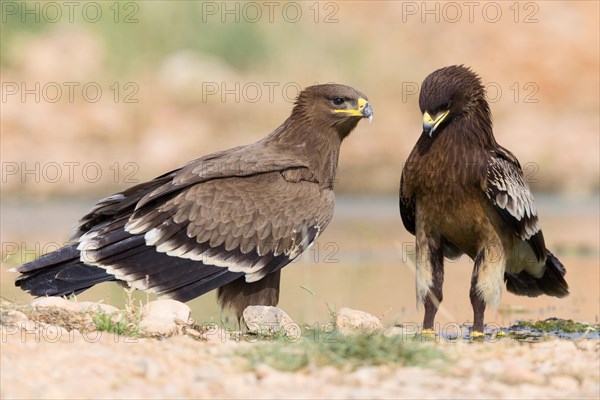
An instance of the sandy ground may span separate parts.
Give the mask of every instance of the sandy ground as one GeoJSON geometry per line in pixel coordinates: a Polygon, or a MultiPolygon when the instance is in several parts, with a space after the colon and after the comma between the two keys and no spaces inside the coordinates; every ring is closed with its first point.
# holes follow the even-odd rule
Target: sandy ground
{"type": "Polygon", "coordinates": [[[405,367],[398,365],[341,369],[330,366],[318,367],[310,365],[296,372],[284,372],[276,370],[263,363],[252,366],[238,353],[253,346],[272,346],[269,342],[256,343],[228,340],[220,335],[211,335],[206,341],[196,340],[188,336],[175,336],[161,340],[149,338],[127,338],[104,332],[82,334],[45,326],[37,330],[31,325],[21,325],[25,329],[17,330],[12,326],[2,326],[0,395],[2,399],[25,398],[335,398],[551,398],[595,399],[600,397],[600,341],[586,339],[574,341],[550,339],[534,343],[520,342],[507,338],[474,343],[462,340],[452,342],[442,339],[418,345],[430,346],[441,351],[447,360],[435,360],[427,367],[405,367]]]}
{"type": "MultiPolygon", "coordinates": [[[[264,363],[253,367],[239,352],[262,344],[229,341],[213,334],[206,343],[184,335],[166,339],[126,338],[109,333],[78,334],[46,327],[40,331],[26,325],[23,331],[4,326],[0,344],[0,395],[2,399],[23,398],[413,398],[589,398],[600,399],[600,343],[597,339],[579,341],[552,339],[534,343],[521,343],[510,339],[479,343],[441,341],[425,344],[442,351],[447,361],[434,362],[426,368],[394,365],[360,368],[356,370],[309,366],[293,373],[274,370],[264,363]]],[[[390,260],[369,259],[387,249],[394,249],[395,241],[413,241],[411,237],[398,237],[397,221],[383,222],[393,205],[376,203],[382,210],[377,231],[356,217],[356,210],[341,202],[337,216],[328,232],[339,244],[339,263],[305,262],[286,268],[281,306],[298,322],[326,321],[328,310],[324,303],[361,309],[381,317],[386,327],[398,322],[420,321],[423,315],[414,309],[414,276],[401,266],[398,254],[389,255],[390,260]],[[318,295],[309,294],[302,286],[310,288],[318,295]],[[389,307],[404,306],[386,313],[389,307]]],[[[507,328],[516,319],[541,319],[556,317],[598,323],[598,212],[588,215],[589,208],[549,204],[544,206],[545,228],[566,265],[572,293],[567,299],[539,298],[534,299],[505,295],[502,304],[520,313],[503,316],[500,312],[486,314],[486,320],[507,328]],[[575,253],[578,248],[590,249],[584,254],[575,253]]],[[[446,284],[448,299],[443,304],[447,314],[440,313],[439,322],[467,321],[471,313],[467,297],[470,266],[450,265],[446,284]]],[[[195,321],[218,321],[220,316],[214,299],[204,296],[190,303],[195,321]]],[[[12,286],[15,275],[2,268],[0,295],[19,304],[28,304],[32,298],[12,286]]],[[[28,208],[25,212],[4,214],[18,219],[2,226],[3,233],[18,243],[32,240],[26,232],[15,232],[16,227],[27,226],[20,218],[34,213],[28,208]]],[[[82,294],[80,300],[101,301],[123,307],[116,299],[123,296],[123,288],[115,288],[119,295],[107,296],[106,288],[99,287],[82,294]]],[[[37,236],[51,238],[60,229],[52,223],[39,226],[37,236]]],[[[63,216],[55,219],[69,222],[77,216],[63,216]]],[[[47,215],[59,215],[54,208],[47,215]]]]}

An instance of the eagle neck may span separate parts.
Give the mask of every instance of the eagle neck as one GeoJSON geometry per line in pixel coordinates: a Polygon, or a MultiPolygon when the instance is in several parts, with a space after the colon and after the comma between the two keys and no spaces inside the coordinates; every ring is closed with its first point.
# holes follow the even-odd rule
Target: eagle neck
{"type": "Polygon", "coordinates": [[[326,126],[318,126],[309,118],[299,118],[292,114],[287,120],[268,137],[269,142],[274,142],[280,144],[285,144],[286,151],[291,151],[296,158],[300,159],[318,181],[322,189],[329,189],[333,188],[338,166],[339,153],[341,142],[343,138],[334,127],[326,126]]]}
{"type": "Polygon", "coordinates": [[[475,105],[468,108],[467,114],[458,120],[460,124],[455,131],[462,132],[466,137],[463,139],[467,142],[465,145],[476,146],[487,151],[494,149],[498,146],[493,134],[491,114],[489,107],[485,99],[480,99],[475,105]]]}
{"type": "Polygon", "coordinates": [[[465,149],[476,149],[489,150],[494,148],[497,146],[492,131],[491,125],[487,125],[479,123],[468,118],[460,118],[448,126],[445,135],[449,139],[460,142],[461,147],[465,149]]]}

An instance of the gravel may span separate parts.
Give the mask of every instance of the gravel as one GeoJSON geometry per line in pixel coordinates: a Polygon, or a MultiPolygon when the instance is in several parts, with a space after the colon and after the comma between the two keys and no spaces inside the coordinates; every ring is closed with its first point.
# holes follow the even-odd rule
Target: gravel
{"type": "Polygon", "coordinates": [[[150,338],[129,338],[105,332],[82,333],[46,324],[21,320],[3,325],[1,331],[2,347],[1,358],[0,397],[5,398],[272,398],[537,398],[582,398],[597,399],[600,394],[599,341],[552,339],[535,343],[524,343],[509,339],[480,343],[439,341],[427,343],[446,354],[448,362],[427,368],[392,365],[362,367],[355,370],[340,369],[329,366],[318,367],[311,365],[297,372],[282,372],[262,363],[251,368],[247,360],[238,355],[240,350],[252,346],[269,346],[269,343],[252,343],[216,333],[204,342],[185,335],[175,335],[161,340],[150,338]]]}

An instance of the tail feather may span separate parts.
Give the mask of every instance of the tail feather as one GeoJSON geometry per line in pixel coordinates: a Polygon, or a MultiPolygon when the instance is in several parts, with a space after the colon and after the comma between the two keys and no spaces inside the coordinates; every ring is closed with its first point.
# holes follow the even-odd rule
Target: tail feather
{"type": "Polygon", "coordinates": [[[78,260],[78,258],[65,262],[38,268],[29,272],[25,272],[17,278],[15,285],[35,296],[68,296],[72,294],[77,294],[99,283],[107,281],[115,280],[114,276],[107,273],[104,269],[84,264],[78,260]]]}
{"type": "Polygon", "coordinates": [[[545,272],[541,278],[536,278],[523,271],[516,275],[505,273],[505,280],[508,291],[515,294],[531,297],[536,297],[543,294],[561,298],[567,296],[569,293],[568,285],[564,277],[566,270],[562,263],[548,250],[546,250],[545,272]]]}
{"type": "Polygon", "coordinates": [[[80,260],[80,252],[75,245],[68,246],[16,268],[21,274],[15,281],[15,285],[35,296],[67,296],[80,293],[99,283],[107,281],[118,281],[125,277],[130,284],[138,280],[144,281],[140,287],[145,288],[181,301],[188,301],[216,288],[229,283],[243,275],[243,272],[232,272],[225,268],[204,264],[200,261],[170,256],[159,252],[153,247],[145,245],[143,235],[134,235],[95,250],[94,256],[102,259],[103,265],[109,265],[114,273],[108,273],[104,268],[86,264],[80,260]],[[114,272],[118,272],[115,277],[114,272]]]}
{"type": "Polygon", "coordinates": [[[69,246],[65,246],[55,251],[45,254],[30,262],[24,264],[17,268],[17,271],[23,273],[31,272],[39,269],[46,268],[53,265],[56,265],[74,260],[79,258],[80,253],[77,249],[77,245],[74,244],[69,246]]]}

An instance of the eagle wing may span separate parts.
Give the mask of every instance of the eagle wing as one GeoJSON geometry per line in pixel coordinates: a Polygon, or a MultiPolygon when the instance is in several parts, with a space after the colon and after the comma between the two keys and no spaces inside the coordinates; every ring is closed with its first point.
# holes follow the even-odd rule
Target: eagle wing
{"type": "Polygon", "coordinates": [[[488,161],[482,185],[487,196],[501,217],[515,234],[522,240],[528,243],[539,261],[543,261],[546,256],[545,245],[533,197],[528,185],[525,180],[520,164],[514,155],[502,147],[498,147],[491,155],[488,161]]]}
{"type": "Polygon", "coordinates": [[[415,196],[406,196],[404,189],[404,170],[401,176],[399,195],[399,204],[400,212],[403,223],[405,227],[411,234],[415,235],[416,230],[415,225],[415,196]]]}
{"type": "MultiPolygon", "coordinates": [[[[333,191],[322,189],[301,158],[275,148],[265,148],[259,143],[210,155],[194,161],[179,169],[101,200],[80,220],[78,228],[72,239],[74,244],[66,247],[58,254],[53,253],[21,266],[17,270],[23,274],[18,282],[26,289],[42,290],[42,281],[65,282],[64,293],[82,290],[100,281],[114,279],[127,281],[131,286],[167,295],[178,300],[186,301],[244,276],[247,282],[254,282],[283,267],[300,255],[317,237],[331,219],[334,206],[333,191]]],[[[57,290],[53,284],[48,286],[49,293],[57,290]]]]}
{"type": "Polygon", "coordinates": [[[238,147],[211,154],[189,162],[185,166],[162,175],[150,181],[139,184],[98,201],[96,205],[80,219],[71,240],[76,240],[91,229],[96,228],[106,222],[110,223],[117,218],[129,217],[134,209],[138,209],[150,203],[156,203],[163,197],[186,188],[192,185],[213,179],[238,176],[245,176],[272,171],[279,171],[287,168],[302,167],[306,165],[297,155],[290,153],[289,149],[275,149],[265,147],[263,140],[251,145],[238,147]]]}
{"type": "Polygon", "coordinates": [[[330,221],[333,213],[333,191],[321,191],[317,183],[310,180],[312,174],[305,168],[300,167],[246,176],[215,179],[195,184],[160,202],[140,207],[128,218],[119,219],[98,229],[94,229],[80,237],[79,248],[84,263],[100,267],[136,288],[152,291],[179,299],[192,298],[214,288],[212,284],[200,289],[202,282],[215,279],[230,281],[244,275],[247,282],[254,282],[286,265],[297,257],[311,244],[330,221]]]}

